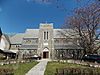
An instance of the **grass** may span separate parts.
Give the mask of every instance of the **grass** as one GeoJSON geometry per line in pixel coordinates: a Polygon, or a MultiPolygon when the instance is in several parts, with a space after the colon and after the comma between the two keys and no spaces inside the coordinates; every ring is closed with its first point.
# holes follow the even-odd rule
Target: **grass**
{"type": "Polygon", "coordinates": [[[6,65],[2,66],[0,66],[0,68],[9,68],[9,69],[13,68],[14,70],[14,75],[24,75],[34,66],[39,62],[34,61],[34,62],[25,63],[13,64],[6,65]]]}
{"type": "Polygon", "coordinates": [[[56,71],[56,68],[66,68],[68,67],[79,68],[77,67],[82,68],[86,68],[88,67],[84,66],[73,64],[65,63],[53,62],[48,62],[45,73],[44,75],[55,75],[56,71]]]}

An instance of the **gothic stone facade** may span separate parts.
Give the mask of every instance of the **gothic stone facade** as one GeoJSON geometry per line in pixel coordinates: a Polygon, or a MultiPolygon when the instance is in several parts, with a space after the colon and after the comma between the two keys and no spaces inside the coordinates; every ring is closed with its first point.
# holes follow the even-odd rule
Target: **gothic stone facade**
{"type": "Polygon", "coordinates": [[[9,36],[10,44],[10,50],[19,50],[22,55],[29,54],[34,55],[36,54],[42,57],[43,58],[47,58],[54,59],[59,58],[64,56],[64,58],[72,57],[76,55],[80,56],[81,55],[80,51],[81,53],[81,48],[77,46],[74,45],[75,43],[78,44],[78,42],[77,38],[75,38],[69,35],[69,32],[73,32],[72,31],[71,29],[65,29],[68,33],[64,33],[69,36],[66,40],[66,37],[60,34],[60,32],[64,32],[64,29],[55,29],[53,27],[53,23],[40,23],[40,25],[39,29],[28,29],[24,32],[26,33],[19,33],[12,36],[9,36]]]}

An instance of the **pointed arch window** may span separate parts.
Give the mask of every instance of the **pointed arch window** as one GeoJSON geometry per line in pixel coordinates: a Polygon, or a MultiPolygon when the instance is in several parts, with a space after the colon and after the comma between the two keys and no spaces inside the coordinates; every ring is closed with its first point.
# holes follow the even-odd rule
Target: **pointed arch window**
{"type": "Polygon", "coordinates": [[[44,32],[44,41],[46,38],[46,32],[44,32]]]}
{"type": "Polygon", "coordinates": [[[48,30],[47,32],[47,41],[48,39],[48,30]]]}

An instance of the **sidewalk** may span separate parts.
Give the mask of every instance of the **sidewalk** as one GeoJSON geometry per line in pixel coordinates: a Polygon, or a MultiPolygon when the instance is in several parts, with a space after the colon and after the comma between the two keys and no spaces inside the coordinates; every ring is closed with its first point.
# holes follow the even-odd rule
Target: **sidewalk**
{"type": "Polygon", "coordinates": [[[44,74],[48,60],[44,59],[43,59],[35,66],[27,73],[25,74],[28,75],[44,75],[44,74]]]}

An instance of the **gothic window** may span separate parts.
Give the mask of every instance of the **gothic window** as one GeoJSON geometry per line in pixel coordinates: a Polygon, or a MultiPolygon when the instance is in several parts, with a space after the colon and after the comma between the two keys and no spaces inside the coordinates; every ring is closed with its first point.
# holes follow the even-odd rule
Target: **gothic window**
{"type": "Polygon", "coordinates": [[[44,41],[46,38],[46,32],[44,32],[44,41]]]}
{"type": "Polygon", "coordinates": [[[47,32],[47,41],[48,39],[48,30],[47,32]]]}

